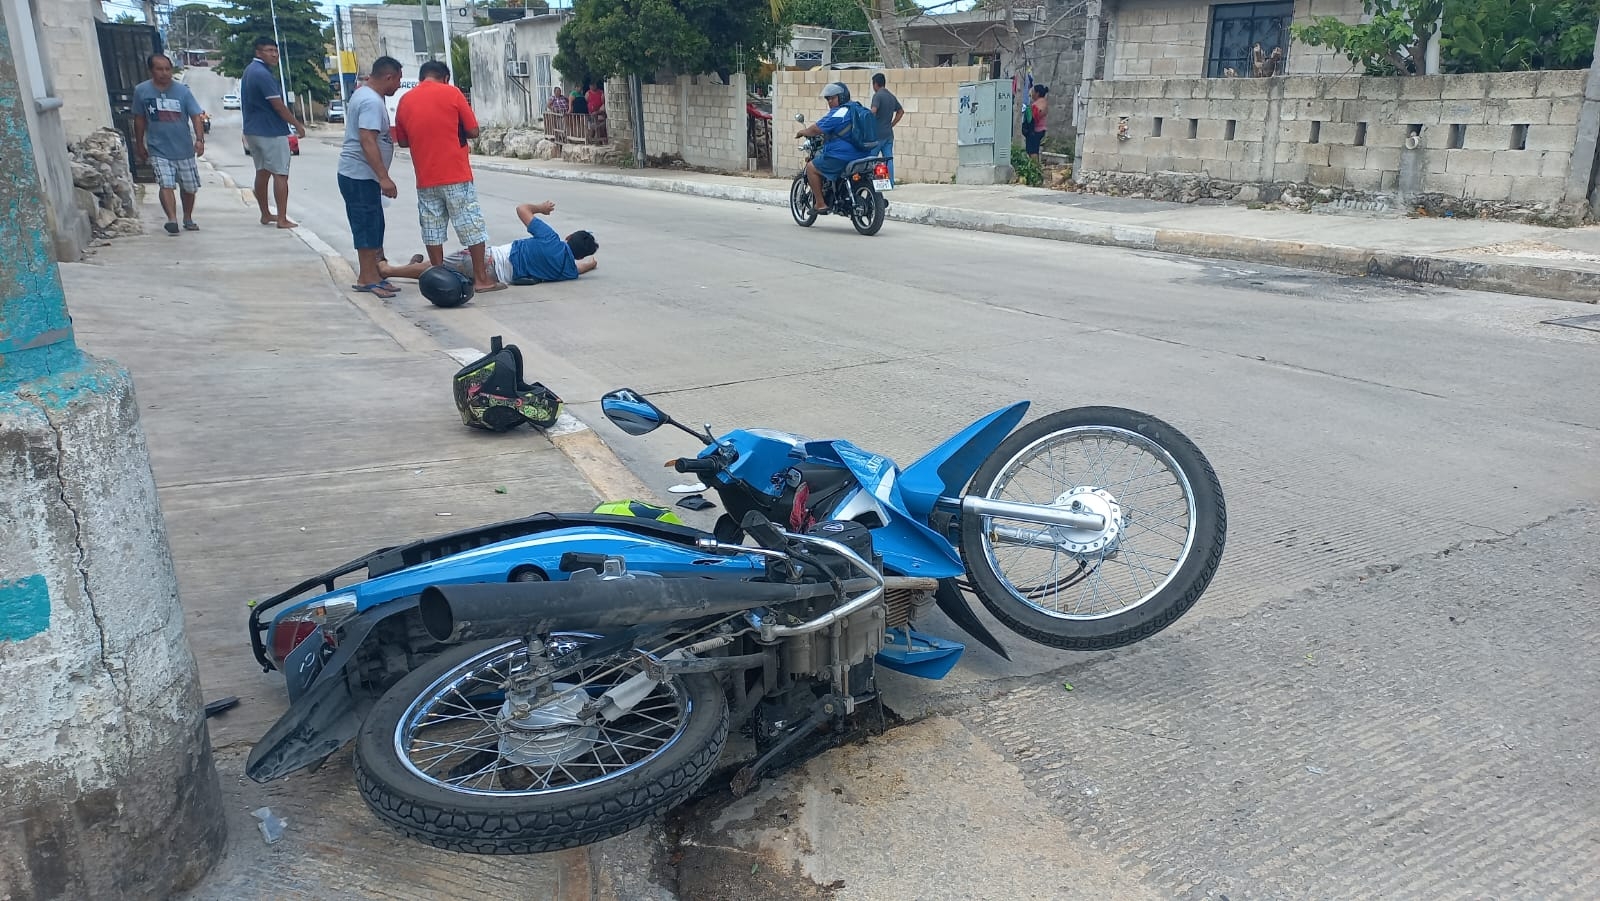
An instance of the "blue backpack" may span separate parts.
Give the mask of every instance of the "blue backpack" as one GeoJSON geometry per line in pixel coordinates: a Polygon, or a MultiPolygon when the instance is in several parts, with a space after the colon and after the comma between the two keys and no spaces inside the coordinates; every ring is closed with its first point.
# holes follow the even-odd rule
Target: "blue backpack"
{"type": "Polygon", "coordinates": [[[877,142],[876,129],[876,118],[872,112],[858,101],[852,100],[848,105],[850,124],[846,137],[858,150],[865,154],[876,148],[870,147],[877,142]]]}

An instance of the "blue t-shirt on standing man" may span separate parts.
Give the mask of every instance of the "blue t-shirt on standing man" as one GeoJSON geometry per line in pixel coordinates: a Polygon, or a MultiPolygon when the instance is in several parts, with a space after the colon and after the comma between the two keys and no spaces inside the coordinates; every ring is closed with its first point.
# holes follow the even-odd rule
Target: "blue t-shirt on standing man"
{"type": "Polygon", "coordinates": [[[241,78],[241,108],[244,135],[268,137],[287,136],[290,132],[289,126],[273,107],[270,100],[284,96],[278,77],[261,59],[255,58],[246,68],[241,78]]]}
{"type": "Polygon", "coordinates": [[[186,160],[196,157],[194,143],[196,138],[191,118],[203,114],[203,109],[187,86],[174,81],[165,89],[158,88],[152,79],[137,84],[134,91],[134,113],[146,119],[145,142],[149,154],[168,160],[186,160]]]}

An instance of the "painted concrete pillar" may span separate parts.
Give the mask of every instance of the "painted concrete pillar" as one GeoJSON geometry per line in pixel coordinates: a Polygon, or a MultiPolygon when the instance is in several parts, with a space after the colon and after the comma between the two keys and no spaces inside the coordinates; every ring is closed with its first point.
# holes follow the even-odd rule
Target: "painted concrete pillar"
{"type": "Polygon", "coordinates": [[[0,20],[0,232],[0,687],[0,899],[165,899],[197,881],[221,853],[225,830],[194,660],[186,642],[171,559],[130,378],[115,364],[83,355],[75,346],[54,256],[7,29],[0,20]]]}

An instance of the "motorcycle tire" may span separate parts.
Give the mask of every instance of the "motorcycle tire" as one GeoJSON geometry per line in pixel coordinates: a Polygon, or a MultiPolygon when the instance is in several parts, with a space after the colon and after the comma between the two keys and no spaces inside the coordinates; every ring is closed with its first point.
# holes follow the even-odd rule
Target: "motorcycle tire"
{"type": "Polygon", "coordinates": [[[1108,526],[1097,533],[1049,525],[1021,518],[962,515],[959,544],[975,594],[994,616],[1019,635],[1054,648],[1085,651],[1111,649],[1150,637],[1180,618],[1206,590],[1220,563],[1226,539],[1226,508],[1222,488],[1211,464],[1194,444],[1177,429],[1147,414],[1115,407],[1087,407],[1051,413],[1010,434],[984,462],[967,489],[971,496],[1036,504],[1033,498],[1050,497],[1051,505],[1077,501],[1107,515],[1108,526]],[[1057,469],[1056,452],[1078,441],[1098,442],[1097,461],[1074,474],[1070,458],[1057,469]],[[1153,471],[1113,481],[1106,468],[1126,460],[1126,449],[1137,450],[1157,466],[1153,471]],[[1149,501],[1147,495],[1160,490],[1146,481],[1164,472],[1172,478],[1178,499],[1149,501]],[[1053,479],[1059,471],[1067,476],[1061,483],[1010,496],[1005,492],[1014,480],[1025,485],[1029,479],[1053,479]],[[1091,609],[1063,608],[1062,593],[1087,583],[1093,593],[1076,591],[1079,603],[1088,596],[1091,609]],[[1029,465],[1045,451],[1049,452],[1048,476],[1029,465]],[[1124,607],[1103,611],[1092,609],[1095,602],[1112,597],[1124,607]],[[1030,559],[1041,574],[1024,579],[1019,576],[1030,559]],[[1157,572],[1157,563],[1176,553],[1165,573],[1157,572]],[[1078,570],[1060,575],[1075,564],[1078,570]]]}
{"type": "Polygon", "coordinates": [[[818,215],[816,211],[816,206],[809,183],[805,175],[801,174],[795,177],[791,186],[790,203],[791,213],[796,223],[802,227],[809,227],[816,222],[818,215]]]}
{"type": "Polygon", "coordinates": [[[879,203],[876,191],[869,186],[863,185],[854,190],[852,200],[851,221],[856,231],[863,236],[874,236],[881,228],[884,222],[887,207],[879,203]]]}
{"type": "MultiPolygon", "coordinates": [[[[523,644],[520,640],[471,643],[441,655],[404,677],[375,704],[358,733],[353,763],[359,790],[373,812],[402,833],[444,850],[486,854],[521,854],[553,851],[593,843],[630,830],[686,800],[710,776],[727,737],[728,717],[724,692],[714,674],[681,674],[654,690],[667,689],[682,711],[682,723],[660,748],[614,772],[571,786],[535,790],[533,779],[520,788],[495,787],[501,771],[515,772],[496,751],[480,750],[456,767],[477,767],[488,754],[496,769],[489,774],[489,791],[476,781],[473,791],[447,787],[438,780],[419,775],[409,754],[400,751],[408,723],[427,696],[504,660],[523,644]]],[[[585,756],[560,761],[577,769],[585,756]]],[[[546,774],[547,784],[555,781],[557,765],[546,774]]],[[[482,740],[502,748],[494,736],[482,740]]]]}

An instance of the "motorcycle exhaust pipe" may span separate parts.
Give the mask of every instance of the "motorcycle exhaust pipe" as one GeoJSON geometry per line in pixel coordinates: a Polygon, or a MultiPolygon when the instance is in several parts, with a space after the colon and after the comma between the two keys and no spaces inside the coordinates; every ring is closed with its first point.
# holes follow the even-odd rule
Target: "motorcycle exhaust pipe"
{"type": "MultiPolygon", "coordinates": [[[[629,579],[586,579],[575,581],[448,584],[430,586],[421,593],[419,610],[425,630],[436,641],[453,643],[470,640],[506,637],[559,630],[603,630],[740,612],[745,610],[835,597],[833,585],[825,583],[799,584],[750,582],[688,577],[654,577],[629,579]]],[[[872,587],[868,579],[846,581],[842,587],[850,594],[872,587]]]]}

